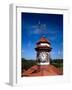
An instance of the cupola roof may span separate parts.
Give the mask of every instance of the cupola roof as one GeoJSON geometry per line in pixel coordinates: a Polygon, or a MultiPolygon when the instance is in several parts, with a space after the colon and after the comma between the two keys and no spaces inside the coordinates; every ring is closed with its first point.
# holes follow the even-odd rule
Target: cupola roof
{"type": "Polygon", "coordinates": [[[40,40],[36,43],[38,44],[42,43],[46,43],[50,44],[49,40],[47,40],[44,36],[40,38],[40,40]]]}

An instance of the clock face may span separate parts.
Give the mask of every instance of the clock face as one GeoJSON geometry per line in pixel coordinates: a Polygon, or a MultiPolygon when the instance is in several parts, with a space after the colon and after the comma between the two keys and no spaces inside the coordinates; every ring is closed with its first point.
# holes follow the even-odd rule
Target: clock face
{"type": "Polygon", "coordinates": [[[47,52],[41,52],[39,56],[40,61],[46,61],[47,57],[47,52]]]}

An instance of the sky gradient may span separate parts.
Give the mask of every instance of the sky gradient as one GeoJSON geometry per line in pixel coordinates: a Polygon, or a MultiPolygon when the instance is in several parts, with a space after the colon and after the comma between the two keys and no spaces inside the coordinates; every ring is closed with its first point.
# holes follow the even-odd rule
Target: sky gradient
{"type": "Polygon", "coordinates": [[[43,36],[44,36],[50,41],[52,49],[51,53],[51,57],[52,59],[56,59],[60,58],[58,59],[63,59],[63,15],[59,14],[61,15],[57,14],[47,14],[31,13],[21,13],[21,35],[22,33],[21,38],[21,54],[22,58],[31,59],[36,59],[36,50],[35,52],[36,42],[43,36]]]}

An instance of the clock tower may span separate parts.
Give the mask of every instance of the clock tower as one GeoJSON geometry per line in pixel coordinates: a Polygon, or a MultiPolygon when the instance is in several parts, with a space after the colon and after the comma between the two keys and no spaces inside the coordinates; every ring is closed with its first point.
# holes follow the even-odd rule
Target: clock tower
{"type": "Polygon", "coordinates": [[[50,51],[52,50],[51,45],[47,38],[46,39],[43,35],[43,37],[41,37],[39,41],[37,43],[35,49],[37,53],[36,54],[37,56],[36,57],[37,65],[34,65],[27,70],[23,72],[22,76],[44,76],[57,75],[63,75],[63,71],[58,68],[57,68],[54,66],[50,64],[50,51]]]}
{"type": "Polygon", "coordinates": [[[49,65],[50,63],[50,52],[52,48],[51,49],[51,44],[50,43],[45,37],[41,37],[39,41],[37,42],[35,50],[36,50],[37,54],[36,58],[38,66],[39,65],[49,65]]]}

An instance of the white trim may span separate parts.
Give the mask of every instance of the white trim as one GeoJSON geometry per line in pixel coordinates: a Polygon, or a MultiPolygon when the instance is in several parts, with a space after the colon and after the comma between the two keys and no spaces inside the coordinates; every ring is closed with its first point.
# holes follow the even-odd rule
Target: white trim
{"type": "Polygon", "coordinates": [[[11,4],[9,10],[9,12],[10,16],[9,14],[10,19],[8,20],[10,20],[9,24],[10,22],[9,30],[10,28],[9,32],[10,30],[9,34],[10,32],[9,36],[10,34],[9,39],[10,43],[9,41],[10,46],[9,44],[10,53],[9,51],[10,55],[9,60],[10,60],[9,65],[9,72],[10,70],[9,75],[9,81],[10,85],[16,85],[17,83],[17,67],[16,69],[17,63],[17,50],[16,45],[17,47],[17,40],[16,42],[17,38],[16,25],[16,6],[11,4]]]}
{"type": "Polygon", "coordinates": [[[45,63],[39,62],[41,63],[37,63],[37,65],[49,65],[51,63],[47,62],[43,62],[45,63]]]}
{"type": "Polygon", "coordinates": [[[50,47],[50,45],[46,43],[42,43],[39,45],[43,46],[47,46],[50,47]]]}

